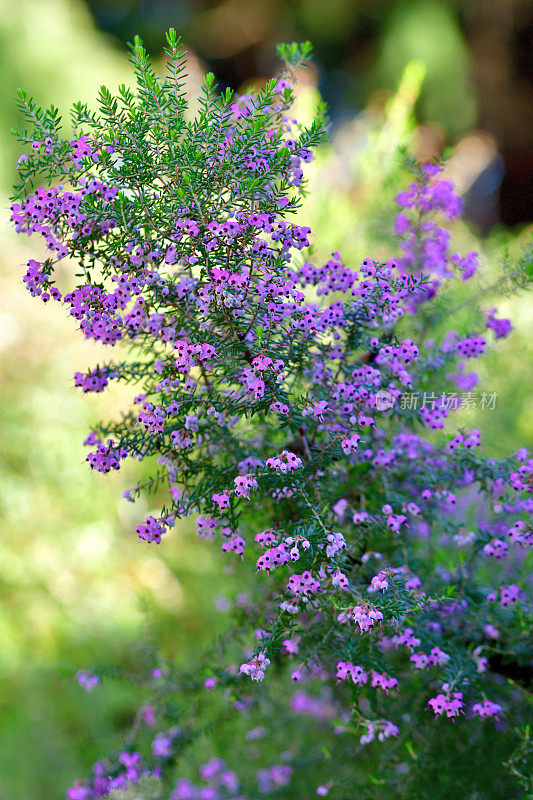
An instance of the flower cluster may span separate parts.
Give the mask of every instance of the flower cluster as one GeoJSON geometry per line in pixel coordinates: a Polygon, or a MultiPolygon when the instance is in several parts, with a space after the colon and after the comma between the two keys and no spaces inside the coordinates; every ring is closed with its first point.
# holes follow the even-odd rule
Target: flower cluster
{"type": "Polygon", "coordinates": [[[262,651],[257,656],[253,658],[248,662],[242,664],[240,668],[240,672],[250,677],[254,681],[259,681],[264,678],[266,669],[269,665],[270,661],[262,651]]]}
{"type": "MultiPolygon", "coordinates": [[[[283,670],[292,659],[291,681],[328,684],[330,694],[296,693],[287,707],[324,721],[352,713],[362,729],[361,745],[399,735],[398,725],[380,717],[377,694],[402,718],[403,685],[414,683],[435,715],[456,718],[475,701],[469,719],[501,715],[506,701],[477,701],[493,674],[492,645],[512,617],[504,652],[520,648],[524,548],[532,543],[533,460],[524,449],[504,461],[482,457],[479,431],[454,430],[452,409],[439,397],[419,410],[401,402],[407,390],[427,390],[427,376],[472,385],[461,360],[483,356],[488,343],[482,335],[448,332],[439,343],[418,336],[426,310],[443,280],[467,279],[476,271],[476,256],[451,253],[451,234],[440,223],[458,216],[462,203],[435,163],[413,167],[415,180],[398,197],[401,258],[344,265],[339,252],[315,264],[310,228],[290,220],[298,207],[304,171],[324,133],[323,118],[306,127],[291,118],[292,71],[306,60],[306,47],[282,47],[287,71],[255,95],[218,94],[212,74],[205,77],[197,120],[188,120],[180,77],[184,58],[174,31],[167,38],[167,78],[157,79],[139,42],[132,51],[139,92],[121,91],[119,100],[103,89],[97,115],[78,104],[74,110],[75,139],[61,139],[56,116],[25,104],[37,130],[19,135],[33,152],[20,163],[20,182],[11,214],[16,231],[42,238],[44,259],[30,262],[24,280],[31,295],[57,299],[77,322],[84,337],[119,351],[125,343],[131,355],[74,375],[83,392],[104,392],[111,379],[139,387],[131,408],[115,422],[100,425],[87,437],[89,467],[103,474],[119,469],[125,457],[148,462],[147,479],[125,495],[132,501],[142,492],[155,493],[159,509],[136,527],[139,539],[157,546],[182,517],[195,517],[198,535],[210,541],[221,535],[223,552],[241,558],[255,585],[253,601],[244,591],[235,601],[241,641],[255,629],[256,650],[249,650],[240,668],[224,660],[190,687],[211,697],[229,683],[236,694],[235,708],[246,714],[254,703],[249,682],[262,682],[271,663],[283,670]],[[54,285],[55,264],[68,257],[82,267],[80,284],[63,296],[54,285]],[[508,557],[510,583],[500,587],[492,559],[508,557]],[[429,699],[429,679],[442,683],[442,692],[429,699]],[[483,518],[468,513],[483,494],[483,518]],[[349,683],[351,695],[365,694],[364,704],[345,700],[349,683]],[[48,188],[31,189],[36,176],[49,180],[48,188]],[[480,611],[477,599],[492,594],[480,611]]],[[[123,751],[114,764],[98,762],[90,779],[69,789],[69,800],[100,798],[145,778],[159,778],[161,760],[174,758],[178,733],[163,719],[148,752],[123,751]]],[[[183,779],[173,789],[172,798],[230,798],[240,791],[237,777],[217,760],[202,766],[203,788],[183,779]]],[[[288,783],[290,768],[280,765],[260,771],[259,790],[267,794],[288,783]]],[[[499,339],[511,331],[491,310],[487,324],[499,339]]],[[[84,687],[96,688],[92,678],[82,678],[84,687]]],[[[163,670],[149,680],[167,680],[163,670]]]]}
{"type": "Polygon", "coordinates": [[[437,694],[436,697],[430,699],[428,705],[434,712],[437,717],[445,713],[447,717],[455,717],[462,713],[463,705],[463,692],[450,692],[446,685],[443,685],[443,689],[445,690],[445,694],[441,693],[437,694]]]}

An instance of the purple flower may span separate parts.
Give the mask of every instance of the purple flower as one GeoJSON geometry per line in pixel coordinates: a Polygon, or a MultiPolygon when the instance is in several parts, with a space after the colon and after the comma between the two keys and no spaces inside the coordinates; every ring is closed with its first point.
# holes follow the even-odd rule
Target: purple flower
{"type": "Polygon", "coordinates": [[[79,685],[83,688],[88,692],[92,692],[100,682],[100,678],[92,672],[85,670],[81,670],[77,672],[76,677],[79,685]]]}

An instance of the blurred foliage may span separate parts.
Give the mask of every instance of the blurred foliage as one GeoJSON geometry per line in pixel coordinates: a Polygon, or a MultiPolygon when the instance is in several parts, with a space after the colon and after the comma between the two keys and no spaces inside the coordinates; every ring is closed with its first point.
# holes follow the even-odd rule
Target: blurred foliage
{"type": "MultiPolygon", "coordinates": [[[[148,548],[129,533],[148,507],[131,506],[120,498],[127,474],[104,478],[89,473],[81,443],[93,421],[121,402],[119,393],[89,399],[73,391],[73,372],[97,361],[98,349],[79,338],[70,319],[42,306],[26,294],[21,281],[23,263],[36,252],[3,232],[0,286],[0,441],[0,742],[0,800],[35,797],[52,800],[100,754],[118,741],[125,724],[131,721],[139,698],[135,685],[117,679],[117,671],[134,672],[150,657],[150,642],[161,642],[164,657],[183,662],[226,626],[215,600],[223,592],[231,596],[241,584],[211,546],[195,538],[187,522],[176,528],[161,550],[148,548]],[[87,695],[75,683],[77,669],[98,667],[107,676],[94,695],[87,695]]],[[[339,249],[348,264],[366,257],[387,258],[396,252],[390,234],[395,194],[404,180],[398,146],[413,147],[417,136],[414,108],[419,96],[431,120],[444,111],[461,131],[474,119],[460,39],[444,3],[407,6],[382,39],[379,80],[392,87],[404,72],[398,91],[338,126],[312,168],[310,192],[300,216],[312,227],[320,256],[339,249]],[[434,27],[438,18],[442,42],[428,45],[424,25],[434,27]]],[[[5,197],[16,151],[6,135],[16,122],[14,91],[22,84],[43,103],[59,102],[62,111],[71,99],[92,99],[101,80],[114,87],[128,75],[125,58],[93,30],[81,4],[63,0],[0,0],[0,187],[5,197]]],[[[479,276],[464,289],[464,307],[453,316],[453,325],[466,330],[477,314],[468,297],[480,290],[483,308],[495,304],[516,326],[512,336],[496,345],[480,365],[484,390],[499,394],[495,411],[458,411],[459,423],[482,429],[488,451],[500,456],[522,444],[533,448],[533,398],[530,391],[532,325],[528,299],[518,295],[499,302],[497,289],[491,297],[482,288],[498,280],[504,250],[512,261],[521,254],[528,232],[496,228],[482,241],[473,229],[459,221],[453,231],[458,250],[479,249],[482,258],[479,276]]],[[[318,38],[329,36],[322,9],[330,10],[328,26],[343,25],[356,8],[336,0],[326,4],[305,0],[298,11],[318,38]]],[[[400,781],[402,758],[421,758],[426,765],[420,777],[435,787],[433,797],[445,798],[457,791],[432,771],[432,744],[400,745],[401,752],[391,755],[400,781]]],[[[489,728],[480,741],[465,742],[460,757],[463,772],[476,761],[494,762],[495,740],[489,728]]],[[[299,96],[300,112],[310,114],[317,100],[317,88],[306,83],[299,96]]],[[[370,753],[359,779],[384,790],[370,753]]],[[[442,735],[443,748],[459,737],[459,724],[442,735]]],[[[266,720],[271,740],[291,737],[266,720]]],[[[308,763],[297,765],[304,779],[318,767],[308,763]]],[[[502,784],[486,797],[507,797],[508,787],[502,784]]],[[[496,763],[514,757],[506,744],[496,763]]],[[[203,741],[197,747],[213,754],[213,742],[203,741]]],[[[489,787],[493,773],[488,768],[482,782],[489,787]]],[[[249,743],[245,755],[253,759],[254,745],[249,743]]]]}
{"type": "Polygon", "coordinates": [[[13,165],[18,155],[16,142],[10,135],[10,129],[21,122],[14,100],[17,88],[23,87],[40,99],[43,106],[55,103],[63,113],[67,127],[69,120],[67,112],[74,98],[88,101],[94,98],[105,75],[112,89],[131,78],[123,55],[94,30],[88,12],[81,3],[73,0],[0,0],[0,103],[2,124],[0,128],[0,184],[4,191],[12,184],[13,165]]]}
{"type": "Polygon", "coordinates": [[[378,62],[367,79],[374,90],[393,87],[407,62],[415,58],[420,59],[426,66],[427,74],[419,101],[419,114],[421,119],[440,123],[453,138],[463,133],[476,123],[477,111],[473,88],[469,77],[468,52],[452,5],[430,0],[426,2],[404,2],[397,4],[387,20],[386,29],[380,42],[378,62]]]}
{"type": "Polygon", "coordinates": [[[469,76],[468,54],[460,24],[461,12],[468,8],[468,0],[427,0],[423,3],[411,0],[301,0],[153,0],[148,3],[135,0],[85,0],[99,26],[125,44],[138,32],[153,53],[160,52],[163,31],[171,23],[183,31],[186,39],[214,70],[218,78],[237,88],[255,75],[267,76],[272,68],[275,42],[312,38],[318,63],[323,69],[323,90],[335,116],[365,106],[372,91],[395,87],[398,76],[409,60],[419,58],[426,62],[428,73],[427,83],[421,98],[421,117],[438,123],[453,136],[464,132],[476,121],[477,111],[469,76]]]}

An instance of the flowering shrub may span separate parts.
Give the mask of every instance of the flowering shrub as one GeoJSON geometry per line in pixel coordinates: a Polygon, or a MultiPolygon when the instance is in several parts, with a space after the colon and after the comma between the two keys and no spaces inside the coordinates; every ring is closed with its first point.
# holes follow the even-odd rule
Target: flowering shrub
{"type": "MultiPolygon", "coordinates": [[[[167,35],[167,78],[158,80],[139,41],[132,50],[138,93],[121,86],[117,98],[102,87],[97,114],[81,103],[73,108],[74,137],[63,140],[56,109],[42,110],[22,92],[19,102],[35,128],[17,133],[32,152],[19,158],[20,176],[11,216],[17,232],[42,236],[47,253],[41,262],[30,260],[24,280],[31,295],[62,304],[86,336],[123,354],[73,377],[82,392],[103,392],[112,380],[135,385],[136,397],[118,421],[98,425],[86,439],[90,469],[103,473],[120,469],[124,459],[148,460],[152,474],[125,493],[127,501],[153,491],[161,502],[159,510],[139,523],[135,532],[145,545],[162,545],[177,520],[196,515],[197,534],[219,547],[224,558],[238,557],[250,571],[251,595],[237,604],[236,622],[225,643],[208,654],[202,667],[185,675],[158,665],[143,681],[153,696],[141,709],[122,749],[96,763],[91,776],[68,789],[69,800],[105,797],[116,791],[163,782],[173,798],[240,798],[281,792],[297,774],[289,763],[299,744],[282,752],[278,764],[257,770],[253,785],[216,757],[200,766],[201,785],[179,775],[180,754],[200,733],[199,710],[220,692],[244,716],[270,702],[259,684],[280,679],[291,713],[308,716],[350,738],[355,750],[375,741],[385,750],[407,728],[439,729],[464,715],[468,726],[489,725],[519,712],[501,677],[523,682],[531,609],[526,594],[524,557],[531,542],[533,460],[524,448],[503,461],[483,458],[477,430],[445,430],[455,405],[442,387],[473,385],[463,366],[486,351],[487,338],[474,330],[465,337],[451,330],[439,341],[426,340],[428,311],[452,279],[468,280],[476,270],[476,256],[453,254],[444,221],[460,214],[461,201],[436,164],[412,165],[413,183],[397,197],[400,259],[346,266],[337,252],[323,266],[312,262],[311,229],[294,221],[304,184],[303,170],[325,133],[323,112],[308,128],[291,119],[294,73],[310,56],[309,45],[280,47],[285,72],[255,95],[218,94],[212,74],[206,76],[196,118],[189,119],[182,89],[183,54],[173,29],[167,35]],[[55,266],[67,257],[79,266],[79,284],[65,293],[54,285],[55,266]],[[405,399],[413,391],[425,393],[420,410],[405,399]],[[290,686],[307,682],[309,693],[290,686]],[[510,562],[503,573],[497,559],[510,562]]],[[[485,325],[498,340],[510,333],[512,325],[489,311],[485,325]]],[[[313,791],[320,795],[342,791],[342,779],[330,771],[313,791]]],[[[99,676],[83,671],[79,684],[96,695],[99,676]]]]}

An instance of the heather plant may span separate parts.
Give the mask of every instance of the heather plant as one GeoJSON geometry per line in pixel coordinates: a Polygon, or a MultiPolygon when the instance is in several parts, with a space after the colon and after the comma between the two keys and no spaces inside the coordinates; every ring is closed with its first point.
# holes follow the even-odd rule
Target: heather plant
{"type": "MultiPolygon", "coordinates": [[[[69,800],[86,800],[125,792],[180,800],[294,796],[304,791],[341,798],[357,784],[371,797],[377,774],[406,798],[426,778],[427,768],[416,753],[448,737],[450,760],[458,738],[481,742],[487,729],[519,728],[524,717],[522,687],[527,684],[531,609],[527,594],[527,551],[532,542],[533,460],[524,447],[504,460],[483,458],[480,432],[453,427],[453,411],[467,400],[478,379],[470,364],[485,353],[489,341],[511,334],[511,322],[486,309],[485,328],[429,339],[450,283],[470,280],[477,267],[476,254],[455,254],[446,222],[461,214],[461,201],[437,164],[406,163],[411,183],[399,195],[395,231],[399,258],[346,266],[336,251],[324,265],[313,262],[312,230],[293,221],[305,188],[304,169],[326,132],[324,108],[309,127],[291,117],[295,73],[310,58],[310,44],[279,46],[284,70],[260,91],[239,96],[218,93],[213,74],[206,75],[195,118],[189,117],[183,89],[183,52],[174,29],[167,34],[166,77],[158,79],[139,40],[131,50],[138,89],[120,88],[116,97],[102,87],[98,113],[79,103],[72,110],[73,137],[62,139],[57,109],[43,110],[21,91],[19,103],[34,129],[15,133],[31,152],[21,156],[11,218],[18,232],[43,237],[46,256],[29,262],[24,281],[32,296],[61,304],[76,319],[84,337],[114,348],[119,355],[73,376],[81,392],[102,392],[114,381],[133,386],[131,407],[93,428],[85,441],[89,468],[103,474],[120,469],[126,458],[146,463],[137,483],[124,493],[126,502],[151,493],[159,509],[136,526],[141,547],[162,547],[182,519],[194,516],[197,534],[221,551],[221,559],[239,561],[243,584],[228,630],[197,662],[179,670],[161,660],[139,676],[139,711],[117,752],[101,756],[89,776],[67,789],[69,800]],[[202,736],[214,753],[192,774],[183,754],[202,736]],[[55,267],[67,259],[78,267],[76,288],[56,286],[55,267]],[[275,760],[258,754],[266,730],[282,742],[275,760]],[[238,754],[250,746],[263,761],[254,767],[238,754]],[[317,750],[331,758],[316,772],[317,750]],[[228,733],[227,719],[242,718],[228,733]],[[412,755],[401,760],[399,744],[412,755]]],[[[508,764],[524,785],[526,733],[508,764]]],[[[78,672],[79,685],[97,697],[101,676],[88,669],[78,672]]],[[[508,278],[519,289],[527,282],[527,253],[508,278]]]]}

